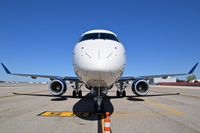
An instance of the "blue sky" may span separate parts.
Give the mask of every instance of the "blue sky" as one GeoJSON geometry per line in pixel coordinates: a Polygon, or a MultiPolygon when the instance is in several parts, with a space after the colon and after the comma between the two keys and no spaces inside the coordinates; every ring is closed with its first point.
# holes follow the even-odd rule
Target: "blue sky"
{"type": "MultiPolygon", "coordinates": [[[[0,62],[4,62],[9,69],[14,72],[24,73],[45,74],[68,76],[75,76],[72,65],[72,49],[82,33],[88,30],[97,28],[110,30],[116,33],[125,46],[127,53],[127,64],[125,70],[124,75],[129,76],[149,75],[154,74],[176,73],[188,71],[196,62],[200,62],[200,0],[132,0],[103,0],[99,1],[95,0],[70,0],[16,0],[0,0],[0,62]]],[[[1,67],[0,70],[0,80],[34,81],[29,78],[25,78],[6,75],[1,67]]],[[[200,65],[194,73],[200,78],[200,65]]],[[[35,81],[47,81],[42,78],[35,81]]]]}

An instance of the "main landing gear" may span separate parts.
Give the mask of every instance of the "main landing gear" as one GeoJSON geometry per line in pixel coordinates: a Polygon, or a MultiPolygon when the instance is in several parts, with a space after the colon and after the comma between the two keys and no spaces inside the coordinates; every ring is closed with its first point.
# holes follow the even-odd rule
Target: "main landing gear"
{"type": "Polygon", "coordinates": [[[72,93],[72,97],[75,97],[73,98],[77,97],[81,98],[82,96],[82,90],[80,89],[82,85],[83,84],[80,84],[76,82],[75,81],[75,86],[73,92],[72,93]]]}
{"type": "Polygon", "coordinates": [[[119,97],[126,97],[126,90],[125,92],[126,85],[125,87],[123,82],[118,83],[120,84],[116,84],[117,88],[116,96],[119,97]]]}

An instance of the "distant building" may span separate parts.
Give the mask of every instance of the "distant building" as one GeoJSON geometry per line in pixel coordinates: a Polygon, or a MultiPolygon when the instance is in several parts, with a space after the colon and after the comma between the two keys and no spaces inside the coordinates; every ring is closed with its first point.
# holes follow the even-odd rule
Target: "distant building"
{"type": "Polygon", "coordinates": [[[149,80],[149,84],[157,84],[161,82],[163,83],[172,82],[177,82],[177,78],[168,77],[166,78],[154,78],[149,80]]]}

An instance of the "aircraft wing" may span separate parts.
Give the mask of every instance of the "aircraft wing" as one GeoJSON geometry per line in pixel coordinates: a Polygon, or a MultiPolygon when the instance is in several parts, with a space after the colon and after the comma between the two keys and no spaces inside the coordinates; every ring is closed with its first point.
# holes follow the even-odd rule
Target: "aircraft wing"
{"type": "Polygon", "coordinates": [[[2,63],[1,64],[7,74],[13,75],[26,77],[30,77],[34,79],[39,78],[49,78],[50,80],[57,79],[63,79],[64,80],[76,82],[76,81],[81,82],[77,77],[63,77],[59,76],[47,75],[43,75],[31,74],[27,74],[15,73],[11,73],[6,66],[2,63]]]}
{"type": "Polygon", "coordinates": [[[164,78],[170,76],[180,76],[192,74],[196,68],[198,64],[199,63],[196,63],[189,72],[185,73],[174,74],[170,74],[156,75],[149,75],[145,76],[131,77],[122,77],[119,79],[119,83],[120,81],[123,82],[131,80],[140,79],[145,79],[146,80],[159,77],[164,78]]]}

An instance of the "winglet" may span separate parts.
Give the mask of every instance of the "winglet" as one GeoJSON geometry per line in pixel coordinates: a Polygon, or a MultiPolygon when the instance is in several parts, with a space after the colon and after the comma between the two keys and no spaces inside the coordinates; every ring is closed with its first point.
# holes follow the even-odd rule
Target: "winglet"
{"type": "Polygon", "coordinates": [[[0,64],[2,65],[4,69],[7,74],[11,74],[11,73],[3,63],[0,64]]]}
{"type": "Polygon", "coordinates": [[[188,74],[192,74],[196,68],[198,64],[197,62],[194,67],[188,72],[188,74]]]}

